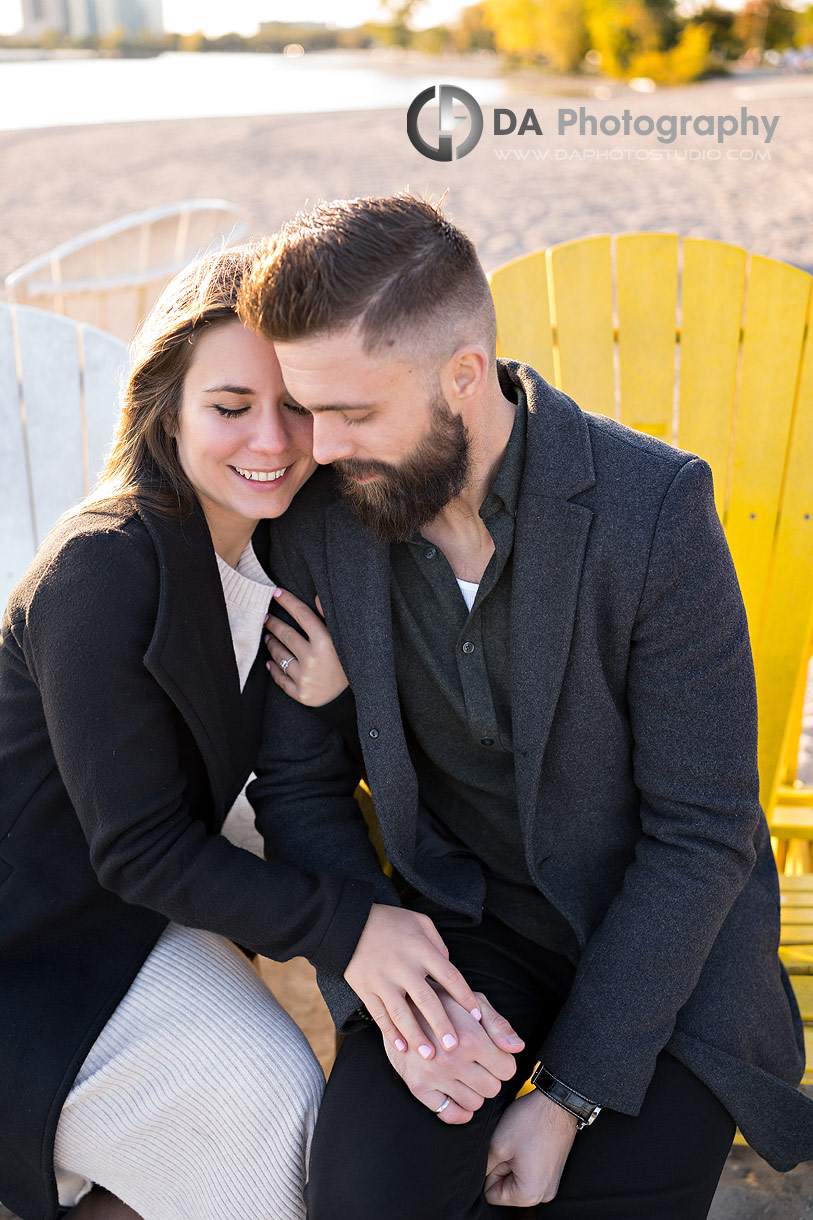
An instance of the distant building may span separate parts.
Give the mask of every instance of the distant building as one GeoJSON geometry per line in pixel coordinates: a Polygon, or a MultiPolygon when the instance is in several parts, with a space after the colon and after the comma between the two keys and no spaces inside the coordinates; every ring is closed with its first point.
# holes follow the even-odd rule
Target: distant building
{"type": "Polygon", "coordinates": [[[36,37],[48,29],[57,30],[73,38],[83,38],[94,35],[103,36],[120,29],[134,35],[142,32],[159,33],[163,31],[162,0],[23,0],[23,33],[27,36],[36,37]]]}
{"type": "Polygon", "coordinates": [[[36,37],[48,30],[55,30],[67,32],[68,24],[66,0],[22,0],[23,28],[23,33],[32,37],[36,37]]]}

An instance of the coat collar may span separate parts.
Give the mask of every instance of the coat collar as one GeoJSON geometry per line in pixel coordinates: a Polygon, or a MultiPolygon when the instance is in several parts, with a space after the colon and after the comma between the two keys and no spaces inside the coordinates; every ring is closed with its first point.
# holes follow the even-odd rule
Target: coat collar
{"type": "Polygon", "coordinates": [[[155,546],[159,571],[159,598],[155,629],[144,659],[145,664],[179,710],[191,730],[206,767],[217,808],[226,801],[230,782],[229,726],[240,723],[240,688],[222,585],[209,529],[200,507],[180,524],[140,505],[138,513],[155,546]]]}

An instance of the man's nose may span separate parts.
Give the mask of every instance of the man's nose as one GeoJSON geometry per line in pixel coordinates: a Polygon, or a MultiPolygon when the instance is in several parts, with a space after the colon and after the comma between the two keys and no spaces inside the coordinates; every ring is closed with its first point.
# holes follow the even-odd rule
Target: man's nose
{"type": "Polygon", "coordinates": [[[352,441],[346,434],[346,426],[342,420],[335,417],[334,413],[325,411],[313,415],[313,457],[318,464],[328,464],[334,461],[348,458],[354,455],[355,447],[352,441]]]}

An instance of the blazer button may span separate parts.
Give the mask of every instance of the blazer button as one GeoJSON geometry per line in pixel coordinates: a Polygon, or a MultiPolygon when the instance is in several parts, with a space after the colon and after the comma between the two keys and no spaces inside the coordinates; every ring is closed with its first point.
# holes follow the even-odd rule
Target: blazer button
{"type": "Polygon", "coordinates": [[[475,650],[475,644],[470,641],[465,641],[462,646],[462,652],[467,655],[472,654],[475,650]]]}
{"type": "Polygon", "coordinates": [[[379,738],[379,730],[376,728],[372,728],[369,732],[369,736],[374,739],[379,738]]]}

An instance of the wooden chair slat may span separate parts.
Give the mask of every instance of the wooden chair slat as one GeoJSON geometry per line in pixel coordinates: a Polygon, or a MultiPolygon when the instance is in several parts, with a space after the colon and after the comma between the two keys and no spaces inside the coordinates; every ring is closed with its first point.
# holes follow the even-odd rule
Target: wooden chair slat
{"type": "Polygon", "coordinates": [[[3,540],[0,568],[0,605],[4,603],[36,552],[37,545],[68,507],[81,500],[98,473],[111,438],[117,407],[120,370],[126,365],[127,350],[123,341],[44,310],[1,304],[0,309],[0,459],[5,476],[0,483],[0,524],[3,540]],[[22,387],[18,383],[17,366],[22,372],[22,387]]]}
{"type": "Polygon", "coordinates": [[[2,525],[2,544],[0,548],[0,590],[4,604],[7,593],[22,573],[35,552],[36,544],[31,511],[24,427],[19,396],[12,312],[8,305],[0,302],[0,466],[4,474],[0,482],[0,521],[2,525]]]}
{"type": "Polygon", "coordinates": [[[798,975],[813,975],[813,943],[793,945],[780,945],[779,952],[779,957],[792,980],[798,975]]]}
{"type": "Polygon", "coordinates": [[[793,987],[803,1021],[813,1025],[813,975],[802,975],[794,977],[793,987]]]}
{"type": "Polygon", "coordinates": [[[718,242],[686,238],[682,243],[681,314],[679,355],[678,446],[688,451],[701,454],[712,468],[718,512],[722,520],[724,515],[730,444],[738,366],[747,256],[745,250],[718,242]]]}
{"type": "Polygon", "coordinates": [[[499,355],[528,363],[540,372],[551,384],[555,383],[553,336],[550,318],[547,263],[545,251],[507,263],[489,277],[497,315],[497,350],[499,355]]]}
{"type": "Polygon", "coordinates": [[[583,409],[616,418],[615,370],[614,366],[613,287],[610,236],[599,236],[556,246],[548,251],[549,287],[552,318],[555,330],[554,366],[556,373],[555,384],[573,398],[583,409]]]}
{"type": "Polygon", "coordinates": [[[732,474],[724,523],[748,614],[757,670],[759,664],[763,611],[788,448],[810,292],[810,277],[804,272],[766,258],[751,255],[746,297],[746,312],[738,399],[735,412],[732,474]]]}
{"type": "Polygon", "coordinates": [[[813,903],[813,874],[804,873],[795,875],[784,874],[780,876],[780,893],[782,902],[801,902],[802,904],[813,903]]]}
{"type": "Polygon", "coordinates": [[[35,525],[38,545],[66,507],[82,498],[86,487],[79,354],[76,326],[69,320],[41,311],[20,308],[17,313],[17,319],[32,491],[35,509],[35,525]]]}
{"type": "Polygon", "coordinates": [[[84,377],[83,388],[87,449],[87,469],[90,489],[98,478],[109,450],[116,418],[119,392],[126,374],[127,353],[121,341],[111,335],[86,326],[82,335],[84,377]]]}
{"type": "MultiPolygon", "coordinates": [[[[813,638],[813,293],[809,293],[806,331],[790,433],[789,452],[784,466],[782,495],[755,659],[760,695],[760,763],[764,796],[769,808],[783,801],[776,796],[779,783],[790,772],[795,776],[810,645],[813,638]],[[782,711],[790,706],[789,716],[783,718],[782,711]]],[[[803,830],[798,837],[813,838],[813,789],[795,792],[791,798],[798,811],[792,820],[803,830]]]]}
{"type": "Polygon", "coordinates": [[[632,234],[617,237],[615,242],[620,402],[620,422],[669,443],[673,442],[678,273],[678,236],[670,234],[632,234]]]}

